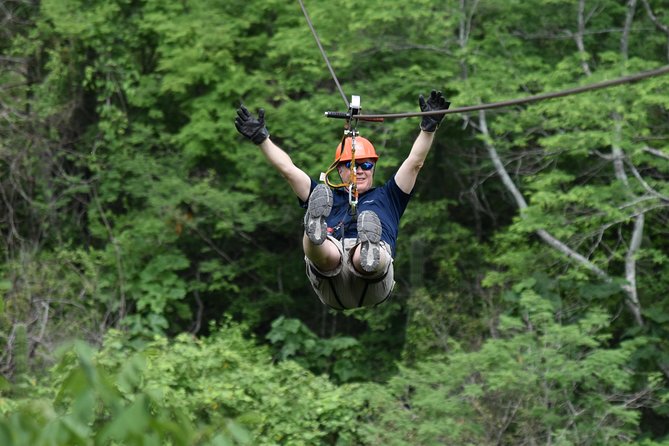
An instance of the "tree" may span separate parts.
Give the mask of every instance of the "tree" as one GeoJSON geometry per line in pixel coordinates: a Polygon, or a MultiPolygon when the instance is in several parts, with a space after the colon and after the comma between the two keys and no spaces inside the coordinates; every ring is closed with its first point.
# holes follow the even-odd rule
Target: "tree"
{"type": "MultiPolygon", "coordinates": [[[[651,246],[642,250],[643,234],[654,231],[646,223],[651,212],[663,220],[666,207],[666,178],[660,173],[666,170],[665,160],[649,158],[647,141],[656,139],[665,128],[655,124],[657,109],[667,103],[665,78],[655,78],[641,84],[572,98],[568,107],[557,101],[538,104],[522,110],[518,116],[506,116],[494,120],[494,129],[490,130],[488,114],[482,110],[472,127],[481,134],[481,140],[499,177],[520,210],[519,218],[514,226],[520,232],[533,233],[560,256],[607,284],[617,283],[635,325],[644,328],[643,305],[639,297],[638,262],[647,259],[663,268],[665,256],[653,254],[658,252],[651,246]],[[529,166],[520,172],[529,180],[513,180],[498,148],[498,144],[508,149],[518,161],[513,163],[529,166]],[[523,193],[517,183],[526,183],[531,191],[523,193]],[[587,255],[580,254],[578,246],[586,247],[587,255]],[[610,163],[610,174],[606,175],[606,163],[610,163]]],[[[575,11],[576,31],[572,32],[583,73],[590,81],[594,76],[593,64],[598,66],[600,76],[615,76],[620,66],[641,69],[647,66],[643,60],[629,60],[635,2],[631,0],[620,14],[592,10],[587,18],[584,3],[580,1],[575,11]],[[608,47],[599,41],[592,44],[599,50],[587,54],[584,42],[585,25],[589,18],[601,27],[609,23],[613,28],[620,19],[621,39],[608,47]],[[619,44],[619,55],[614,54],[615,44],[619,44]],[[597,54],[598,58],[591,58],[590,54],[597,54]]],[[[549,78],[569,79],[573,64],[562,63],[566,71],[555,70],[549,78]]],[[[658,366],[668,373],[665,354],[658,358],[658,366]]]]}
{"type": "Polygon", "coordinates": [[[535,292],[536,282],[528,280],[514,287],[514,295],[522,309],[522,317],[502,317],[498,338],[487,340],[478,351],[464,351],[454,347],[448,355],[437,355],[422,359],[415,368],[405,368],[385,386],[373,385],[363,390],[370,400],[371,414],[367,421],[365,441],[371,444],[449,444],[508,445],[557,444],[581,445],[590,444],[628,444],[637,436],[639,423],[639,408],[653,406],[654,395],[661,380],[659,374],[649,375],[643,388],[634,391],[636,376],[626,367],[642,339],[626,342],[616,348],[606,347],[611,335],[605,334],[609,316],[597,309],[567,324],[556,319],[558,309],[548,300],[535,292]]]}

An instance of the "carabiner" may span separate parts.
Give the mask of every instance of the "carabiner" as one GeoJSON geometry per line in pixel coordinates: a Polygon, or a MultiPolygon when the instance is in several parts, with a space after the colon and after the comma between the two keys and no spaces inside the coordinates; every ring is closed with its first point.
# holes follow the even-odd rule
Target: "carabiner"
{"type": "Polygon", "coordinates": [[[351,184],[350,184],[348,188],[349,196],[349,206],[351,211],[351,215],[354,215],[356,211],[358,202],[357,185],[353,183],[351,184]]]}

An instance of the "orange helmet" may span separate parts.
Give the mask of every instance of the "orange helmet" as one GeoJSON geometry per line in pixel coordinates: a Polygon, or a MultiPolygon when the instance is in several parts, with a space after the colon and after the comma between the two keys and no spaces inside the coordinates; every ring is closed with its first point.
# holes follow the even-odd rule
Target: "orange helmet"
{"type": "MultiPolygon", "coordinates": [[[[357,159],[370,159],[377,160],[378,156],[373,145],[368,139],[358,136],[355,137],[356,148],[355,155],[357,159]]],[[[341,148],[341,143],[337,146],[334,162],[343,162],[352,160],[352,138],[346,137],[343,154],[341,148]]]]}

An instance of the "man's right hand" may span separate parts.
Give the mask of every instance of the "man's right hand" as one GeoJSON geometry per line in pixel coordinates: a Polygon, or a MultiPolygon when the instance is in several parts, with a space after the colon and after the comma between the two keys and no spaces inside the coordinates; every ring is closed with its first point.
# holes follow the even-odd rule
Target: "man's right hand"
{"type": "Polygon", "coordinates": [[[262,108],[258,110],[258,118],[254,117],[243,104],[242,104],[237,111],[237,117],[235,120],[235,125],[239,133],[240,133],[251,141],[256,144],[260,144],[270,136],[268,130],[265,125],[264,116],[265,112],[262,108]]]}

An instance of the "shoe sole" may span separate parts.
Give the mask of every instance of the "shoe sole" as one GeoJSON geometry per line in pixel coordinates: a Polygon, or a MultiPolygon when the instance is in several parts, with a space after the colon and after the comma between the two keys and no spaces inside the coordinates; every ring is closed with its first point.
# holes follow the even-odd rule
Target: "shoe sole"
{"type": "Polygon", "coordinates": [[[358,238],[361,243],[360,258],[361,268],[367,272],[375,272],[379,265],[380,261],[380,248],[379,243],[381,239],[382,227],[377,214],[371,211],[363,211],[358,217],[358,238]]]}
{"type": "Polygon", "coordinates": [[[332,191],[326,186],[320,183],[313,191],[309,200],[308,208],[305,217],[305,231],[310,241],[314,244],[319,245],[323,243],[327,237],[327,226],[326,217],[330,214],[333,202],[332,191]]]}

